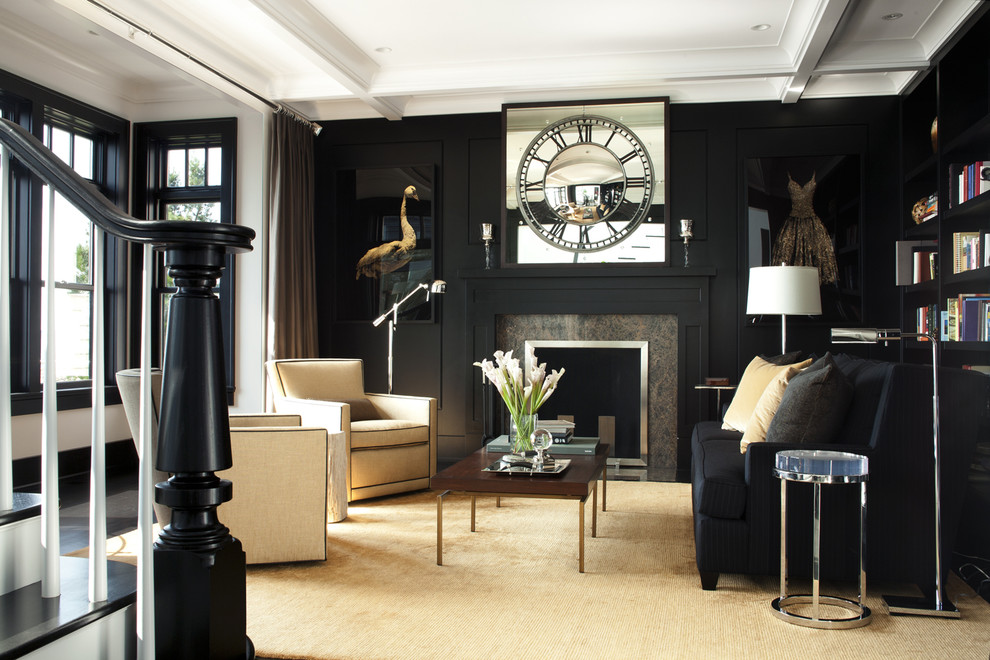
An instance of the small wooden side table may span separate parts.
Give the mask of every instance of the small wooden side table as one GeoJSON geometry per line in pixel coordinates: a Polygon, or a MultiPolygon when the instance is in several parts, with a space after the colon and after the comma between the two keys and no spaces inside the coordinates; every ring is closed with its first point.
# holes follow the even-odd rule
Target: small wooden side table
{"type": "Polygon", "coordinates": [[[327,512],[328,522],[340,522],[347,518],[347,507],[348,503],[346,482],[347,466],[346,439],[344,432],[329,432],[328,439],[329,458],[328,463],[328,483],[327,512]]]}

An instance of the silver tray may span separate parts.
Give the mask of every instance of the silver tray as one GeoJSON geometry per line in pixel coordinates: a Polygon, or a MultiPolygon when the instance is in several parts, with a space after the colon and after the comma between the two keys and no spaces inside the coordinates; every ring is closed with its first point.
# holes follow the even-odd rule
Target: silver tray
{"type": "Polygon", "coordinates": [[[483,468],[483,471],[504,474],[520,474],[532,476],[549,475],[561,474],[571,463],[571,459],[555,459],[554,463],[549,465],[544,465],[542,469],[535,469],[530,461],[516,461],[510,462],[500,459],[483,468]]]}

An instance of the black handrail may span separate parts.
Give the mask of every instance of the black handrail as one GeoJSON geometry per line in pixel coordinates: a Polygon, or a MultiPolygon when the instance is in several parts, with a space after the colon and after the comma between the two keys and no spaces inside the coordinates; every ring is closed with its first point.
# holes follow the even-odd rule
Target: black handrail
{"type": "Polygon", "coordinates": [[[216,516],[219,505],[232,498],[232,484],[215,474],[232,466],[221,325],[218,300],[213,290],[223,271],[226,254],[249,251],[256,232],[249,227],[205,222],[138,220],[118,209],[95,188],[21,126],[0,119],[0,140],[29,170],[49,184],[105,232],[126,240],[153,246],[165,252],[165,263],[177,289],[170,301],[155,467],[173,476],[155,486],[155,500],[172,508],[171,522],[162,529],[154,548],[155,648],[157,658],[254,657],[253,647],[246,633],[246,569],[243,548],[216,516]]]}
{"type": "Polygon", "coordinates": [[[6,119],[0,118],[0,140],[28,169],[51,185],[98,226],[109,234],[137,243],[168,247],[174,246],[207,245],[221,247],[227,252],[243,252],[251,250],[251,241],[255,236],[254,230],[244,226],[219,223],[136,219],[116,207],[89,182],[58,158],[33,135],[21,126],[6,119]]]}

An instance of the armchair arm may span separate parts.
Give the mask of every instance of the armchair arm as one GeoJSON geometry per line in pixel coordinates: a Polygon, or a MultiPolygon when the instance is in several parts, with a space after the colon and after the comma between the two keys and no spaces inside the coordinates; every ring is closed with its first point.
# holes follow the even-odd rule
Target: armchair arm
{"type": "Polygon", "coordinates": [[[337,432],[350,429],[350,405],[341,402],[300,399],[289,397],[280,397],[275,399],[275,406],[278,413],[288,413],[298,415],[306,426],[317,426],[325,428],[330,432],[337,432]]]}
{"type": "Polygon", "coordinates": [[[429,425],[435,420],[437,403],[435,398],[399,395],[375,394],[367,393],[366,396],[385,418],[400,419],[417,422],[429,425]]]}
{"type": "Polygon", "coordinates": [[[302,423],[300,416],[296,414],[262,413],[233,413],[229,415],[229,426],[233,428],[256,427],[299,427],[302,423]]]}

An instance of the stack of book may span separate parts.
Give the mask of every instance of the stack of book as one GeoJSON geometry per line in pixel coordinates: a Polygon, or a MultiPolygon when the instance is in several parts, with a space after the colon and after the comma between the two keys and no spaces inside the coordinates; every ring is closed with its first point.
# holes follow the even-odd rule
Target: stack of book
{"type": "Polygon", "coordinates": [[[549,431],[552,435],[554,444],[565,444],[570,442],[574,434],[574,422],[563,420],[545,420],[539,419],[537,422],[537,427],[549,431]]]}

